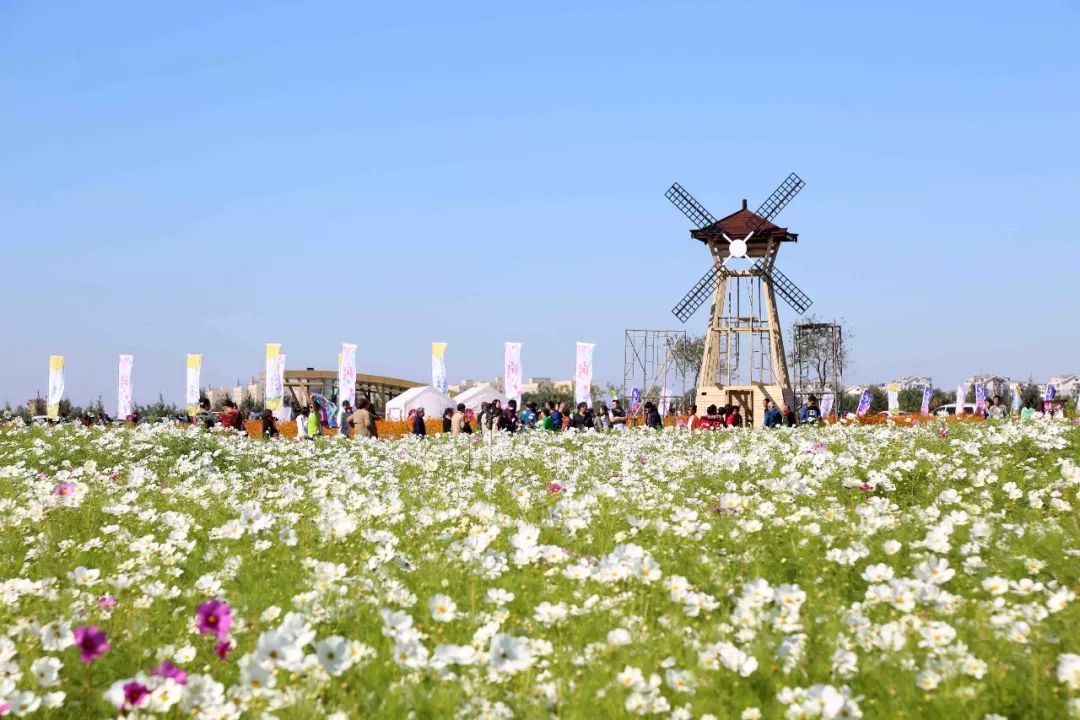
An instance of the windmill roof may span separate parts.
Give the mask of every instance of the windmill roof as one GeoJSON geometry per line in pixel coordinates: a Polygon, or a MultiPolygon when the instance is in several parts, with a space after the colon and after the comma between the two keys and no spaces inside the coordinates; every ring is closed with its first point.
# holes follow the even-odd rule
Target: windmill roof
{"type": "MultiPolygon", "coordinates": [[[[691,232],[691,236],[704,242],[713,237],[719,232],[723,232],[733,239],[742,239],[746,237],[754,226],[761,222],[761,217],[747,208],[747,201],[743,199],[741,208],[708,226],[691,232]]],[[[790,232],[787,228],[778,226],[766,220],[761,228],[750,242],[752,244],[758,239],[774,238],[783,241],[797,241],[798,234],[790,232]]]]}

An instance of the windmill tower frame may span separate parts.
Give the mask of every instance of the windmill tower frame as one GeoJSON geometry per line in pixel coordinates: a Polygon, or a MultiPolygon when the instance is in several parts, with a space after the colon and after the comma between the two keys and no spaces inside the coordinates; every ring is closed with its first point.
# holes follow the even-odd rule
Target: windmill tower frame
{"type": "Polygon", "coordinates": [[[774,265],[782,244],[797,241],[798,235],[771,222],[806,183],[792,172],[755,212],[750,212],[744,199],[741,210],[717,220],[676,182],[665,195],[696,225],[689,235],[707,246],[712,266],[672,311],[683,323],[707,301],[711,300],[701,371],[695,396],[699,414],[704,414],[708,405],[739,405],[748,424],[763,425],[765,400],[795,406],[776,299],[777,294],[802,315],[813,301],[774,265]],[[751,266],[737,269],[731,260],[753,259],[751,266]]]}

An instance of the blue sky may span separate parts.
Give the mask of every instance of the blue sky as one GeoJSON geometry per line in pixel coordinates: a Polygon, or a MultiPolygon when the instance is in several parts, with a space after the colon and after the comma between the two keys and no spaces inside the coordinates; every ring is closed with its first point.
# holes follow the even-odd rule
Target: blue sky
{"type": "MultiPolygon", "coordinates": [[[[1074,2],[1016,3],[550,3],[530,10],[515,3],[258,3],[0,2],[0,238],[6,272],[0,398],[17,403],[46,388],[48,353],[66,355],[68,396],[115,403],[116,355],[135,354],[135,399],[182,399],[185,352],[202,352],[207,384],[246,379],[261,369],[264,342],[281,341],[293,367],[332,367],[341,341],[357,342],[359,371],[428,379],[430,341],[448,341],[448,379],[500,375],[503,340],[522,341],[525,376],[570,376],[575,340],[595,341],[598,380],[621,380],[623,329],[678,327],[669,309],[706,268],[707,254],[662,193],[676,179],[718,216],[734,211],[744,196],[755,206],[792,169],[808,183],[781,218],[802,236],[777,262],[812,298],[819,318],[845,318],[853,338],[852,382],[924,373],[946,388],[975,371],[1039,378],[1080,369],[1077,190],[1080,186],[1080,7],[1074,2]]],[[[686,326],[703,331],[703,311],[686,326]]]]}

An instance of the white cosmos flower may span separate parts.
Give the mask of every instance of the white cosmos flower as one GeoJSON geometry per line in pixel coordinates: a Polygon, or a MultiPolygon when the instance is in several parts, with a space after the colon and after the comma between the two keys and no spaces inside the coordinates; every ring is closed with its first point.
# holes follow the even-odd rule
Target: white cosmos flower
{"type": "Polygon", "coordinates": [[[54,652],[61,651],[74,645],[74,636],[72,628],[69,623],[61,621],[49,623],[42,627],[41,632],[41,645],[44,650],[54,652]]]}
{"type": "Polygon", "coordinates": [[[49,687],[59,683],[59,672],[63,665],[62,661],[58,658],[49,656],[45,656],[37,659],[31,664],[31,671],[37,683],[43,687],[49,687]]]}
{"type": "Polygon", "coordinates": [[[433,619],[438,622],[449,622],[454,620],[457,614],[457,606],[453,599],[444,594],[436,594],[429,599],[428,607],[433,619]]]}
{"type": "Polygon", "coordinates": [[[515,597],[514,593],[500,588],[491,588],[487,590],[486,597],[488,602],[500,607],[501,607],[513,601],[515,597]]]}
{"type": "Polygon", "coordinates": [[[499,633],[492,637],[489,651],[491,668],[497,672],[508,674],[513,674],[524,670],[530,667],[534,661],[529,645],[528,639],[512,636],[506,633],[499,633]]]}
{"type": "Polygon", "coordinates": [[[352,657],[350,653],[347,640],[343,636],[335,635],[319,640],[315,645],[316,655],[320,664],[329,675],[336,677],[348,669],[352,664],[352,657]]]}
{"type": "Polygon", "coordinates": [[[98,583],[100,576],[100,570],[96,569],[89,569],[83,566],[79,566],[68,574],[69,579],[76,585],[83,587],[90,587],[98,583]]]}
{"type": "Polygon", "coordinates": [[[1069,653],[1065,653],[1058,656],[1057,673],[1057,679],[1062,683],[1071,691],[1075,691],[1080,690],[1080,655],[1069,653]]]}

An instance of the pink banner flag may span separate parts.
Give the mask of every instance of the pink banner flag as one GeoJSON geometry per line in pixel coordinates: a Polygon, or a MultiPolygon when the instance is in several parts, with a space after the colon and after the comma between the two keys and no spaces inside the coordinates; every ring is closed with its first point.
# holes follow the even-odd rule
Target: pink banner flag
{"type": "Polygon", "coordinates": [[[504,393],[508,399],[514,399],[520,406],[522,389],[522,371],[520,357],[522,344],[517,342],[505,342],[504,349],[504,393]]]}
{"type": "Polygon", "coordinates": [[[589,403],[591,399],[591,388],[593,373],[593,357],[594,343],[576,342],[575,393],[575,403],[585,402],[589,403]]]}
{"type": "Polygon", "coordinates": [[[339,369],[339,383],[338,400],[340,405],[347,400],[352,405],[355,401],[356,379],[355,357],[357,345],[342,342],[341,351],[341,363],[339,369]]]}

